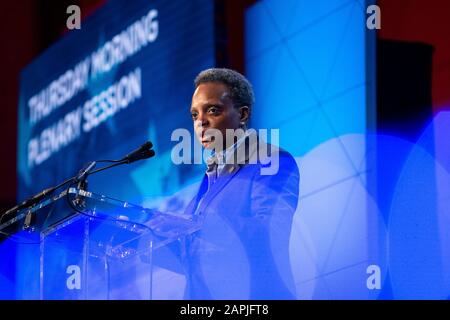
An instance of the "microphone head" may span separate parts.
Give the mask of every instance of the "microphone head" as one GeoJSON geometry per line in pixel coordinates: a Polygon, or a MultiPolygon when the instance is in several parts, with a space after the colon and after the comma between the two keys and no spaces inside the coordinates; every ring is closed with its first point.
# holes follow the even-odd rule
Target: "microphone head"
{"type": "Polygon", "coordinates": [[[131,152],[125,156],[122,160],[126,162],[126,163],[130,163],[141,159],[148,158],[154,156],[155,152],[150,149],[153,145],[150,141],[148,141],[143,144],[137,149],[131,152]]]}
{"type": "Polygon", "coordinates": [[[132,156],[125,158],[127,159],[126,163],[129,163],[127,164],[143,159],[145,159],[153,157],[155,155],[155,151],[153,150],[142,150],[139,152],[134,153],[132,156]]]}
{"type": "Polygon", "coordinates": [[[147,150],[153,147],[153,146],[152,142],[148,141],[146,142],[145,143],[141,145],[140,149],[143,150],[147,150]]]}
{"type": "Polygon", "coordinates": [[[141,154],[142,159],[145,159],[150,158],[154,156],[155,156],[155,151],[153,150],[144,150],[141,154]]]}

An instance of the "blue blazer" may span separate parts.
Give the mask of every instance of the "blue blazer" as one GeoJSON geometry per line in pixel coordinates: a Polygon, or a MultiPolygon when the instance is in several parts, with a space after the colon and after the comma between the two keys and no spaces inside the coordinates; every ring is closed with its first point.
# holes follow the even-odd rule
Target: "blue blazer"
{"type": "Polygon", "coordinates": [[[225,174],[221,175],[207,192],[207,175],[203,179],[198,193],[187,207],[185,214],[195,214],[202,223],[202,229],[191,237],[187,247],[187,285],[186,298],[193,299],[295,299],[295,288],[289,260],[289,242],[293,216],[297,206],[299,191],[299,172],[294,158],[287,152],[261,141],[255,133],[247,137],[238,149],[245,152],[236,152],[237,163],[224,165],[225,174]]]}

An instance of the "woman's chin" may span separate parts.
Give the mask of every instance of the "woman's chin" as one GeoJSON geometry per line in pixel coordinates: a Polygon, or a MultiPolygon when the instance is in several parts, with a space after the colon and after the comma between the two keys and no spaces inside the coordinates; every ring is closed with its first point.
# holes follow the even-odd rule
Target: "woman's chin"
{"type": "Polygon", "coordinates": [[[202,142],[202,146],[206,149],[213,149],[214,147],[214,143],[212,141],[208,141],[206,142],[202,142]]]}

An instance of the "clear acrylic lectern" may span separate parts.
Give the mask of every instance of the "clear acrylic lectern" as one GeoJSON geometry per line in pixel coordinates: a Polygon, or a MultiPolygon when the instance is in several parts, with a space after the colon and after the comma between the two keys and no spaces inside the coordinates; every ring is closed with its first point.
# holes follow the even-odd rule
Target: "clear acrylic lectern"
{"type": "MultiPolygon", "coordinates": [[[[154,282],[155,256],[160,252],[172,252],[171,257],[182,256],[184,237],[199,230],[199,223],[189,217],[176,214],[163,213],[75,188],[71,188],[55,196],[39,203],[34,207],[21,210],[12,217],[3,217],[0,226],[0,234],[22,244],[28,244],[27,251],[34,246],[38,260],[34,269],[39,269],[38,278],[31,276],[38,283],[39,299],[152,299],[155,288],[159,284],[154,282]]],[[[159,259],[165,267],[171,268],[170,264],[178,264],[177,259],[159,259]]]]}

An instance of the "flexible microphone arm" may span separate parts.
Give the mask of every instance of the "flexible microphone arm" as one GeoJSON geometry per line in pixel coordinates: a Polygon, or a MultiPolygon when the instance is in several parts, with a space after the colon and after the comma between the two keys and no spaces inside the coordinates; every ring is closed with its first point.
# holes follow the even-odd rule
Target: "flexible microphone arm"
{"type": "Polygon", "coordinates": [[[5,216],[18,211],[24,208],[31,207],[53,193],[56,190],[71,182],[82,183],[86,180],[88,175],[92,174],[123,164],[129,164],[136,161],[149,158],[155,156],[155,151],[150,149],[154,145],[149,141],[147,141],[137,149],[128,154],[123,158],[119,160],[99,160],[90,162],[88,166],[81,170],[77,175],[66,180],[54,187],[48,188],[37,194],[29,198],[5,212],[0,218],[0,223],[5,216]],[[98,162],[106,162],[111,164],[95,170],[91,171],[98,162]]]}
{"type": "Polygon", "coordinates": [[[113,163],[104,167],[100,168],[97,169],[87,174],[93,174],[113,167],[124,164],[129,164],[138,160],[149,158],[154,156],[156,151],[152,150],[143,150],[138,156],[134,156],[133,159],[126,157],[120,160],[113,160],[108,162],[113,162],[113,163]]]}

